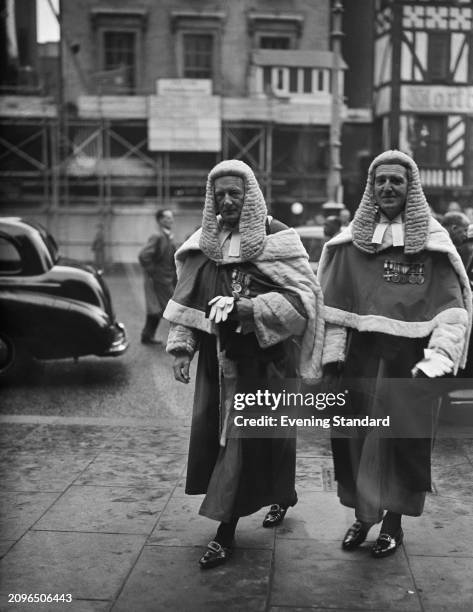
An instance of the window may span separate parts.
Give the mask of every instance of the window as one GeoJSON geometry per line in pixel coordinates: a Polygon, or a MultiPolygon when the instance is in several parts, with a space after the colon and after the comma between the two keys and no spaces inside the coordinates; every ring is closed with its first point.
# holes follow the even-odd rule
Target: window
{"type": "Polygon", "coordinates": [[[0,273],[5,274],[16,274],[20,273],[22,268],[21,263],[21,258],[15,246],[10,241],[3,237],[0,237],[0,273]]]}
{"type": "Polygon", "coordinates": [[[444,165],[445,161],[446,137],[446,117],[424,116],[418,116],[415,123],[415,140],[414,144],[415,154],[414,156],[418,164],[425,167],[440,167],[444,165]]]}
{"type": "Polygon", "coordinates": [[[226,16],[226,12],[209,10],[171,10],[171,31],[175,34],[176,72],[178,78],[201,79],[212,80],[213,93],[219,93],[222,85],[220,48],[221,50],[222,23],[226,16]]]}
{"type": "Polygon", "coordinates": [[[103,48],[103,69],[107,72],[115,72],[114,84],[119,87],[121,86],[130,92],[134,90],[135,86],[136,44],[136,35],[134,32],[120,31],[104,31],[103,48]]]}
{"type": "Polygon", "coordinates": [[[447,32],[430,32],[428,36],[428,79],[432,82],[448,82],[451,80],[449,67],[450,65],[450,34],[447,32]]]}
{"type": "Polygon", "coordinates": [[[141,56],[141,51],[144,46],[144,38],[147,24],[148,12],[146,8],[129,6],[121,8],[116,7],[92,7],[89,12],[92,30],[95,34],[95,44],[96,70],[90,75],[97,94],[125,94],[134,93],[141,85],[141,67],[143,63],[141,56]]]}
{"type": "Polygon", "coordinates": [[[212,34],[184,34],[183,40],[184,46],[184,52],[183,57],[184,61],[183,70],[183,74],[184,78],[201,79],[212,79],[213,75],[213,38],[212,34]]]}
{"type": "Polygon", "coordinates": [[[270,36],[262,35],[259,39],[259,47],[263,49],[276,49],[285,50],[290,49],[291,40],[289,36],[270,36]]]}
{"type": "Polygon", "coordinates": [[[258,12],[250,9],[247,15],[248,25],[248,30],[251,40],[251,46],[255,49],[276,49],[281,50],[296,49],[299,45],[299,41],[301,37],[304,21],[304,15],[293,12],[271,11],[258,12]]]}

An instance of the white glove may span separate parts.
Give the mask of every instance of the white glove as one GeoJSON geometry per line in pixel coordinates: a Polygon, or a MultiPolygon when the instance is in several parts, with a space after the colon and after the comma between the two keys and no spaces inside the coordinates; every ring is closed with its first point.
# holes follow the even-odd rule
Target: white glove
{"type": "Polygon", "coordinates": [[[413,376],[415,376],[416,370],[420,370],[427,376],[431,378],[440,377],[453,371],[454,363],[447,357],[431,349],[424,349],[424,358],[415,365],[412,371],[413,376]]]}
{"type": "Polygon", "coordinates": [[[227,320],[229,314],[232,310],[234,306],[234,298],[225,296],[217,296],[207,303],[211,308],[209,316],[209,320],[214,320],[216,324],[227,320]]]}

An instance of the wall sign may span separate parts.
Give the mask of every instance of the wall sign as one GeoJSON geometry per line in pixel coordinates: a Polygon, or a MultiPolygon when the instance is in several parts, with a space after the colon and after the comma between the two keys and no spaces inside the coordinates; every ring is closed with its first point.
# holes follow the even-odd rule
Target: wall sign
{"type": "Polygon", "coordinates": [[[401,87],[401,110],[419,113],[462,113],[473,114],[473,86],[437,86],[433,85],[427,86],[405,85],[401,87]]]}

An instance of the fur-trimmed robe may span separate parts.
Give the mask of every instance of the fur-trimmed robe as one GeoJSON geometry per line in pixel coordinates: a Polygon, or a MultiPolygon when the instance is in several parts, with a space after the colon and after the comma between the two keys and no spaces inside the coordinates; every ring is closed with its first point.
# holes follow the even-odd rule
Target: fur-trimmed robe
{"type": "Polygon", "coordinates": [[[167,346],[167,352],[185,351],[191,356],[199,349],[186,488],[188,494],[207,493],[199,513],[216,520],[227,521],[234,516],[248,515],[267,505],[278,503],[288,506],[295,503],[295,438],[255,439],[228,437],[221,447],[224,408],[236,390],[248,392],[272,387],[277,368],[278,385],[291,384],[299,374],[311,379],[320,375],[320,360],[323,337],[323,322],[319,314],[322,308],[322,295],[308,263],[308,258],[297,233],[292,229],[279,229],[283,225],[273,221],[269,234],[263,237],[263,249],[249,261],[234,258],[213,263],[200,249],[201,231],[196,232],[177,252],[178,286],[163,315],[172,323],[167,346]],[[269,288],[253,296],[254,332],[250,335],[256,339],[250,356],[239,361],[217,354],[216,335],[222,335],[221,330],[205,317],[207,302],[216,295],[211,276],[225,273],[225,267],[251,271],[251,265],[257,270],[260,285],[265,278],[269,288]],[[298,337],[300,345],[300,359],[295,363],[292,351],[294,335],[298,337]],[[249,388],[248,370],[253,371],[254,387],[249,388]],[[272,357],[271,349],[279,348],[278,357],[272,357]]]}
{"type": "MultiPolygon", "coordinates": [[[[408,256],[402,247],[393,247],[387,239],[376,253],[359,249],[353,243],[352,225],[325,244],[317,274],[324,292],[326,329],[323,353],[323,364],[338,363],[346,386],[350,379],[362,381],[358,390],[351,394],[350,415],[380,417],[394,415],[404,423],[404,433],[413,435],[414,430],[425,432],[431,423],[432,395],[427,392],[413,397],[405,383],[389,383],[394,379],[410,379],[413,366],[422,359],[425,347],[444,354],[453,362],[455,371],[464,364],[471,324],[471,292],[462,263],[446,231],[430,216],[424,249],[408,256]],[[424,263],[424,284],[388,283],[383,278],[385,260],[424,263]]],[[[332,445],[338,492],[342,504],[354,508],[357,519],[368,522],[380,521],[384,510],[415,516],[422,512],[426,491],[430,490],[430,457],[431,441],[428,437],[416,438],[381,438],[379,429],[375,428],[369,432],[352,431],[349,438],[340,437],[338,432],[333,432],[332,445]]]]}
{"type": "Polygon", "coordinates": [[[402,259],[402,249],[397,249],[397,255],[388,254],[385,246],[375,254],[363,254],[358,250],[349,249],[359,258],[369,267],[374,260],[381,262],[381,267],[377,281],[373,281],[373,287],[368,293],[366,285],[360,285],[359,278],[353,276],[353,270],[347,271],[340,268],[342,254],[352,243],[352,224],[325,244],[318,268],[318,277],[325,295],[324,316],[326,327],[322,363],[345,362],[346,329],[351,328],[361,331],[379,332],[401,337],[416,338],[430,337],[428,348],[442,351],[453,361],[455,372],[465,364],[472,319],[472,296],[469,282],[462,262],[446,231],[432,216],[429,221],[427,239],[422,256],[409,256],[412,261],[434,256],[443,266],[446,271],[442,278],[435,268],[426,267],[426,282],[420,285],[385,283],[382,278],[382,261],[389,259],[402,259]],[[450,274],[450,283],[458,287],[457,297],[447,294],[445,274],[450,274]],[[406,296],[410,300],[409,310],[405,306],[406,296]],[[379,289],[374,293],[376,283],[379,289]],[[395,301],[396,292],[399,297],[395,301]],[[345,305],[341,305],[340,297],[345,305]]]}

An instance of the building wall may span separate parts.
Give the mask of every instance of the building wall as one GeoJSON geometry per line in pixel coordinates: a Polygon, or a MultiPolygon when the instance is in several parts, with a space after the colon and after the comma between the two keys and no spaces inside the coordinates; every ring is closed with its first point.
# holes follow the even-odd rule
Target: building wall
{"type": "Polygon", "coordinates": [[[469,205],[473,196],[472,168],[473,160],[468,143],[470,136],[468,126],[473,107],[473,37],[472,33],[473,5],[470,0],[444,1],[434,3],[385,2],[375,21],[376,25],[375,55],[380,59],[374,82],[376,104],[374,110],[381,149],[397,147],[413,156],[419,167],[423,188],[430,203],[436,212],[443,213],[452,199],[464,207],[469,205]]]}
{"type": "MultiPolygon", "coordinates": [[[[195,228],[201,217],[202,192],[206,171],[223,155],[243,157],[257,172],[273,213],[292,224],[291,204],[297,200],[304,204],[304,221],[317,213],[326,196],[330,109],[330,92],[319,91],[289,101],[272,93],[268,98],[252,89],[259,98],[250,98],[250,63],[258,29],[268,26],[267,14],[283,18],[293,28],[297,42],[292,46],[311,61],[320,61],[322,67],[329,70],[332,20],[331,0],[141,0],[138,4],[124,0],[62,0],[62,54],[68,136],[72,146],[66,168],[67,176],[62,176],[59,195],[51,206],[45,198],[44,215],[67,254],[87,259],[97,220],[104,216],[110,259],[135,262],[137,249],[147,237],[155,206],[172,206],[176,216],[176,234],[179,241],[195,228]],[[123,157],[107,150],[108,136],[92,137],[94,131],[104,134],[109,130],[126,137],[125,123],[134,122],[140,134],[145,134],[149,124],[150,95],[156,94],[156,79],[179,78],[178,54],[179,26],[188,25],[188,12],[201,14],[203,22],[220,23],[219,71],[214,83],[214,93],[222,97],[222,131],[239,132],[242,147],[255,136],[261,137],[252,148],[252,157],[222,141],[222,150],[197,153],[150,150],[150,138],[140,150],[147,158],[146,162],[131,154],[123,157]],[[97,27],[114,20],[121,11],[122,26],[138,24],[142,45],[134,96],[98,96],[96,73],[102,70],[97,27]],[[85,106],[96,104],[99,111],[88,115],[79,104],[79,96],[86,95],[85,106]],[[166,185],[165,168],[175,173],[166,185]],[[72,166],[83,173],[73,177],[72,166]]],[[[346,47],[345,60],[361,73],[359,79],[348,74],[351,91],[347,101],[369,110],[370,61],[360,61],[358,56],[368,54],[370,19],[364,18],[367,0],[347,0],[345,20],[350,36],[359,37],[346,47]]],[[[369,114],[344,131],[351,148],[346,160],[346,177],[355,185],[359,157],[367,151],[369,114]]],[[[118,142],[111,137],[112,149],[118,142]]]]}
{"type": "MultiPolygon", "coordinates": [[[[147,13],[146,26],[143,32],[142,58],[137,93],[155,94],[155,83],[157,78],[175,78],[179,77],[176,54],[178,33],[172,30],[171,13],[176,12],[210,13],[220,12],[225,15],[222,23],[220,84],[216,84],[220,93],[226,96],[245,96],[247,92],[247,78],[249,54],[251,49],[251,36],[248,26],[248,16],[249,12],[296,14],[302,18],[302,31],[298,49],[329,50],[330,42],[329,34],[330,18],[329,0],[237,0],[206,0],[197,3],[192,0],[144,0],[139,4],[147,13]]],[[[66,88],[66,99],[73,103],[80,94],[94,93],[90,76],[100,69],[98,52],[97,33],[92,26],[91,13],[97,6],[96,0],[77,0],[70,2],[63,0],[61,7],[63,18],[63,31],[65,40],[63,44],[64,77],[66,88]],[[69,48],[71,44],[80,44],[80,50],[74,57],[69,48]]],[[[127,0],[102,0],[99,8],[123,10],[137,7],[127,0]]]]}

